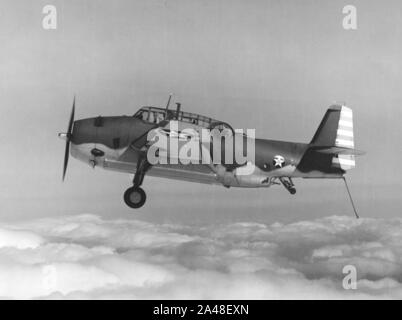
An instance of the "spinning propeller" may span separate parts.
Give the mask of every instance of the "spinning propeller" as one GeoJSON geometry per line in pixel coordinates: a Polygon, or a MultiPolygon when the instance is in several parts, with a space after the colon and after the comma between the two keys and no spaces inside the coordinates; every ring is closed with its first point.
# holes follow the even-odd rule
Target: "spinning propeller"
{"type": "Polygon", "coordinates": [[[62,180],[64,181],[66,173],[69,157],[70,142],[72,137],[72,130],[74,121],[75,105],[75,98],[74,96],[73,104],[71,112],[70,119],[68,124],[67,133],[59,133],[58,136],[66,141],[65,153],[64,158],[63,171],[62,180]]]}

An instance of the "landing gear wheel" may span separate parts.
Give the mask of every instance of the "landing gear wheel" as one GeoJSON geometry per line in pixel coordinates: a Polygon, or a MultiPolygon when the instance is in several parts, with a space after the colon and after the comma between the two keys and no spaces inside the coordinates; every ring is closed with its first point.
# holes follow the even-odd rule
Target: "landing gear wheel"
{"type": "Polygon", "coordinates": [[[135,209],[142,207],[145,204],[146,200],[146,194],[143,189],[139,187],[135,188],[136,187],[130,187],[125,191],[124,196],[124,200],[127,205],[128,206],[135,209]]]}

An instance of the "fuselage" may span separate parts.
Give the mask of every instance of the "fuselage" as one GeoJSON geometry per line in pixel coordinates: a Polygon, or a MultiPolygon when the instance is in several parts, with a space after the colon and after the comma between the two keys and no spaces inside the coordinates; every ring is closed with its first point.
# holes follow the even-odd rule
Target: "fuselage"
{"type": "MultiPolygon", "coordinates": [[[[225,144],[219,147],[222,154],[222,159],[220,163],[207,164],[200,162],[166,164],[157,163],[152,166],[147,175],[181,180],[221,184],[228,187],[267,187],[271,185],[276,177],[305,177],[310,178],[339,177],[344,171],[337,169],[320,168],[313,165],[303,165],[303,159],[308,153],[309,144],[255,138],[235,133],[233,143],[233,151],[240,148],[244,150],[249,143],[253,143],[255,147],[253,161],[247,161],[233,165],[233,163],[225,163],[225,144]]],[[[162,124],[163,119],[157,119],[159,112],[154,112],[152,120],[149,113],[145,119],[141,114],[134,116],[94,117],[75,121],[71,139],[71,155],[76,158],[94,167],[97,166],[106,169],[129,173],[135,173],[140,152],[147,143],[148,134],[153,130],[167,130],[170,134],[167,139],[179,139],[166,129],[172,121],[166,121],[162,124]]],[[[204,129],[214,123],[222,123],[212,119],[192,114],[185,119],[187,113],[183,113],[182,118],[177,121],[178,135],[185,129],[199,130],[204,129]]]]}

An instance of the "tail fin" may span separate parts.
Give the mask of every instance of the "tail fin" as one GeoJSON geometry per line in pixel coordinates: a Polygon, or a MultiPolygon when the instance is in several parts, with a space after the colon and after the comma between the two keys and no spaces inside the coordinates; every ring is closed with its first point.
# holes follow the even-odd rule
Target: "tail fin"
{"type": "Polygon", "coordinates": [[[334,105],[328,109],[317,130],[310,144],[310,146],[320,152],[333,154],[332,162],[332,166],[340,168],[344,170],[352,169],[355,165],[355,154],[359,154],[354,148],[353,119],[353,113],[351,109],[343,105],[334,105]]]}

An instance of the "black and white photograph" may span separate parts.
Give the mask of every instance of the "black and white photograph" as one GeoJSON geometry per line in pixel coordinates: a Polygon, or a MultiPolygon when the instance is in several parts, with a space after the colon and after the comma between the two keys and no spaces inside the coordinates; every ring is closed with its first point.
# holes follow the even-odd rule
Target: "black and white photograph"
{"type": "Polygon", "coordinates": [[[0,300],[140,300],[155,301],[148,315],[184,318],[199,315],[242,315],[246,317],[252,308],[248,300],[402,300],[402,1],[392,0],[43,0],[0,0],[0,300]],[[198,301],[196,308],[179,304],[183,300],[198,301]]]}

